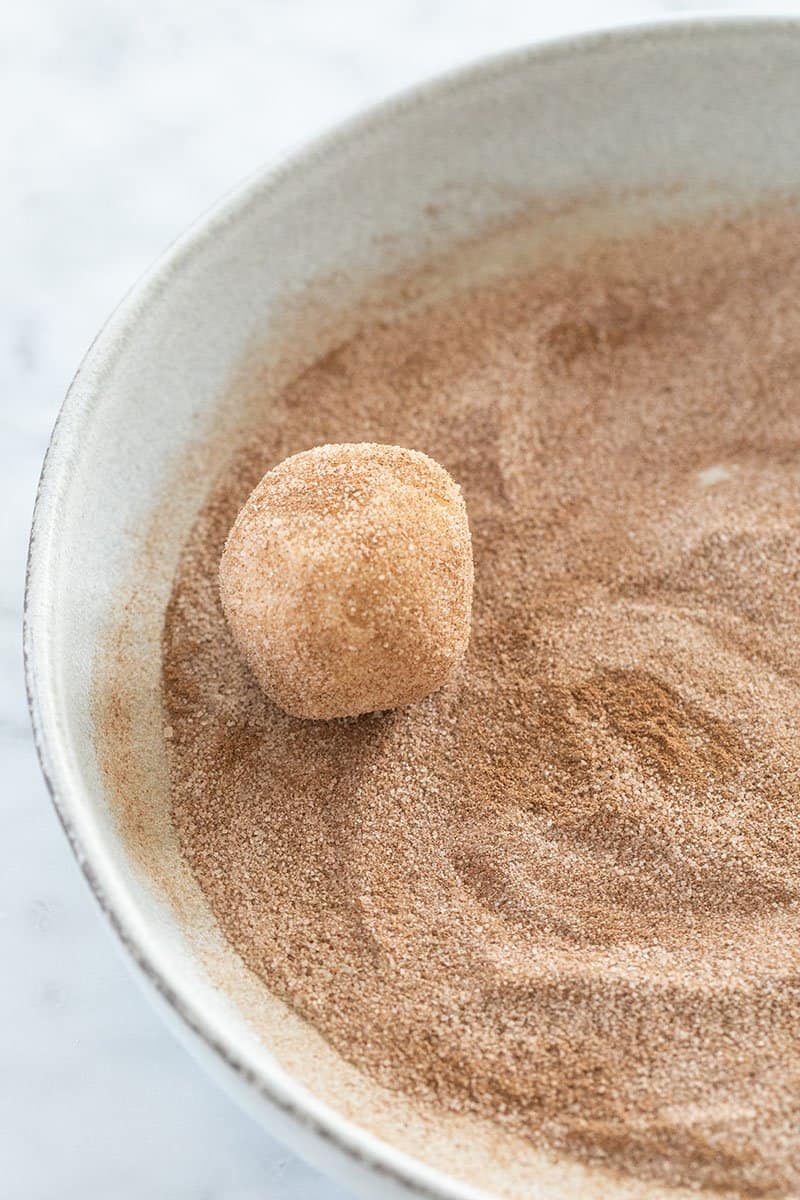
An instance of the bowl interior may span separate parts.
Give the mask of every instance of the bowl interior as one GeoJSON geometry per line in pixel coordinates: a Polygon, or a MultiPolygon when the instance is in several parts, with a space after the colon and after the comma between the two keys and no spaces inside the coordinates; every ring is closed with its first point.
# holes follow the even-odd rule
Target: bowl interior
{"type": "MultiPolygon", "coordinates": [[[[195,1048],[282,1136],[357,1187],[382,1173],[384,1192],[468,1196],[476,1185],[496,1193],[523,1194],[535,1176],[542,1195],[563,1195],[588,1182],[587,1173],[496,1141],[486,1153],[488,1133],[462,1123],[443,1129],[404,1109],[399,1099],[368,1089],[306,1028],[265,992],[227,950],[178,856],[168,818],[159,699],[159,639],[163,611],[181,543],[228,445],[291,374],[348,335],[367,305],[381,305],[385,279],[434,257],[466,276],[478,260],[454,249],[491,228],[498,270],[520,251],[515,222],[527,211],[524,254],[580,253],[581,239],[655,215],[696,212],[709,205],[740,205],[800,187],[800,28],[792,22],[714,22],[617,32],[532,49],[453,76],[378,110],[245,187],[186,235],[124,302],[96,341],[79,372],[54,434],[44,473],[32,538],[26,642],[33,713],[44,767],[74,848],[118,933],[195,1048]]],[[[647,1190],[597,1175],[591,1181],[592,1194],[641,1195],[647,1190]]]]}

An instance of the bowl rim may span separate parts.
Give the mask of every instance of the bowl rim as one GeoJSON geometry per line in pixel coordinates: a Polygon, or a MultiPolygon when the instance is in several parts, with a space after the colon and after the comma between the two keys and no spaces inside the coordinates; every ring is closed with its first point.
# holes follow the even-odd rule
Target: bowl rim
{"type": "Polygon", "coordinates": [[[27,699],[38,760],[54,807],[86,881],[134,969],[177,1020],[178,1030],[221,1067],[229,1085],[238,1081],[244,1091],[282,1114],[298,1134],[416,1196],[445,1200],[487,1197],[487,1193],[432,1167],[367,1130],[308,1092],[304,1103],[289,1094],[280,1070],[261,1070],[248,1063],[176,975],[161,970],[128,922],[112,892],[120,886],[112,864],[97,862],[76,824],[76,815],[89,808],[82,788],[73,785],[62,740],[49,655],[51,607],[46,600],[59,535],[60,497],[67,484],[82,438],[100,401],[97,381],[121,353],[127,330],[174,273],[221,230],[311,163],[326,159],[393,118],[461,88],[468,88],[532,63],[593,54],[613,43],[632,46],[650,41],[781,31],[800,36],[800,14],[781,10],[757,14],[744,10],[721,13],[717,10],[628,21],[547,38],[471,61],[395,93],[261,166],[191,223],[161,254],[124,295],[90,345],[74,375],[56,419],[40,473],[32,519],[26,567],[23,615],[23,651],[27,699]]]}

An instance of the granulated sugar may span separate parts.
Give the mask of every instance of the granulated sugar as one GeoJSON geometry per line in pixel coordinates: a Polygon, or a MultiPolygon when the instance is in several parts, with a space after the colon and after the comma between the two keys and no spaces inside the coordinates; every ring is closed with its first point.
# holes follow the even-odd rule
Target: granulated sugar
{"type": "Polygon", "coordinates": [[[556,1151],[648,1179],[755,1196],[796,1195],[800,1190],[800,588],[800,218],[774,211],[598,244],[576,269],[556,266],[475,288],[401,320],[374,323],[304,373],[264,415],[258,434],[235,452],[187,542],[165,622],[163,681],[175,821],[182,850],[228,939],[251,969],[368,1076],[429,1107],[479,1114],[556,1151]],[[464,488],[473,536],[475,575],[472,639],[466,661],[444,690],[409,709],[330,723],[293,720],[267,701],[239,659],[219,607],[217,572],[223,542],[240,506],[263,472],[290,453],[324,442],[393,442],[432,454],[464,488]]]}

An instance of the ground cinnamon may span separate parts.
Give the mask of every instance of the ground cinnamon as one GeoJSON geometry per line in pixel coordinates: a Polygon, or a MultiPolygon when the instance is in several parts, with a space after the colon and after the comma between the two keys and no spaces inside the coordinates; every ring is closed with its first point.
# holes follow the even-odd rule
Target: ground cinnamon
{"type": "Polygon", "coordinates": [[[556,1150],[652,1180],[755,1196],[790,1196],[800,1192],[800,741],[800,554],[800,220],[791,210],[720,218],[595,244],[578,266],[553,266],[468,290],[405,319],[373,323],[297,379],[229,463],[186,544],[163,630],[163,689],[170,744],[174,820],[183,850],[224,932],[249,966],[363,1072],[424,1104],[480,1114],[556,1150]],[[383,441],[421,449],[441,462],[464,487],[476,554],[473,634],[466,662],[445,690],[406,710],[323,724],[289,718],[266,700],[237,654],[220,610],[216,581],[222,544],[240,505],[264,471],[286,455],[321,442],[383,441]]]}

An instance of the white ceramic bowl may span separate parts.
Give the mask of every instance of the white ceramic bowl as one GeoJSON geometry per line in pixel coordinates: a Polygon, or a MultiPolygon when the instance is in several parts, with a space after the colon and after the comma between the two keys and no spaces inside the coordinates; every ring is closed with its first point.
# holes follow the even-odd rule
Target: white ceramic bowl
{"type": "MultiPolygon", "coordinates": [[[[184,236],[131,292],[99,335],[75,378],[56,426],[42,476],[31,538],[25,639],[31,710],[42,766],[70,842],[100,905],[160,1007],[208,1066],[268,1127],[304,1155],[361,1192],[384,1196],[468,1197],[476,1190],[380,1139],[315,1095],[275,1058],[205,973],[180,923],[131,854],[121,835],[97,757],[92,698],[92,664],[134,562],[157,495],[187,446],[218,421],[220,398],[252,340],[291,310],[291,299],[317,280],[318,310],[343,311],[377,275],[458,241],[534,197],[552,207],[564,196],[660,190],[664,206],[701,207],[712,196],[749,200],[785,188],[800,190],[800,24],[787,20],[713,20],[634,28],[540,45],[469,68],[381,106],[244,186],[184,236]]],[[[162,530],[164,580],[202,493],[202,471],[186,482],[162,530]]],[[[575,1195],[577,1183],[555,1173],[543,1178],[541,1195],[575,1195]]],[[[142,684],[141,710],[158,709],[156,666],[142,684]]],[[[618,1193],[597,1181],[582,1194],[618,1193]]],[[[142,654],[158,658],[154,631],[142,654]]],[[[163,604],[163,580],[153,598],[163,604]]]]}

